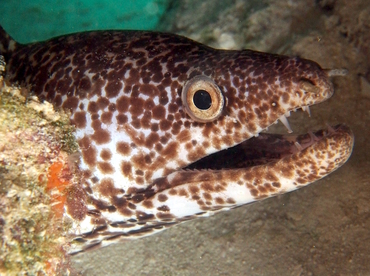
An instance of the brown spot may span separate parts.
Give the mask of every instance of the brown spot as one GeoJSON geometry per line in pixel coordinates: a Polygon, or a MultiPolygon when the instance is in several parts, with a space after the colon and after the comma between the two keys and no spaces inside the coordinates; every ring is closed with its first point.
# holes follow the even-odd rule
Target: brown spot
{"type": "Polygon", "coordinates": [[[178,135],[181,129],[181,126],[179,122],[176,122],[172,124],[171,134],[172,133],[174,135],[178,135]]]}
{"type": "Polygon", "coordinates": [[[185,148],[189,153],[193,148],[193,146],[191,142],[189,142],[185,144],[185,148]]]}
{"type": "Polygon", "coordinates": [[[148,155],[145,155],[144,159],[145,163],[150,164],[152,163],[152,159],[150,155],[146,154],[148,155]]]}
{"type": "Polygon", "coordinates": [[[181,131],[177,136],[176,139],[181,143],[183,143],[189,140],[190,140],[191,136],[191,134],[189,130],[185,130],[181,131]]]}
{"type": "Polygon", "coordinates": [[[206,153],[202,147],[198,147],[196,148],[187,155],[188,161],[189,159],[192,163],[193,162],[207,155],[206,154],[206,153]]]}
{"type": "Polygon", "coordinates": [[[116,103],[116,107],[118,112],[123,113],[127,112],[129,107],[130,102],[129,98],[125,96],[121,96],[121,97],[117,99],[116,103]]]}
{"type": "Polygon", "coordinates": [[[150,98],[149,97],[146,101],[145,99],[144,107],[145,109],[151,111],[155,106],[155,105],[154,101],[150,98]]]}
{"type": "Polygon", "coordinates": [[[252,172],[246,172],[243,176],[243,178],[247,181],[251,182],[254,178],[254,176],[252,172]]]}
{"type": "Polygon", "coordinates": [[[198,194],[199,190],[199,188],[195,185],[191,185],[189,188],[189,190],[192,195],[197,194],[198,194]]]}
{"type": "Polygon", "coordinates": [[[166,195],[162,194],[160,194],[159,196],[158,194],[158,199],[160,202],[164,202],[167,201],[168,197],[166,195]]]}
{"type": "Polygon", "coordinates": [[[145,212],[137,211],[136,212],[136,217],[137,217],[139,221],[146,221],[151,220],[155,217],[154,216],[153,214],[146,214],[145,212]]]}
{"type": "Polygon", "coordinates": [[[144,184],[144,178],[141,176],[139,176],[135,178],[135,181],[136,183],[141,185],[144,184]]]}
{"type": "Polygon", "coordinates": [[[173,188],[169,190],[169,194],[172,195],[177,195],[177,190],[173,188]]]}
{"type": "Polygon", "coordinates": [[[160,137],[160,141],[163,145],[167,144],[168,140],[168,138],[164,136],[162,136],[160,137]]]}
{"type": "Polygon", "coordinates": [[[131,180],[132,176],[132,170],[131,172],[132,166],[130,162],[123,161],[125,162],[122,162],[121,166],[121,170],[123,175],[130,178],[131,180]]]}
{"type": "Polygon", "coordinates": [[[152,123],[151,126],[151,130],[155,132],[157,132],[159,128],[159,125],[156,123],[152,123]]]}
{"type": "Polygon", "coordinates": [[[138,169],[138,170],[135,171],[136,176],[137,175],[144,176],[144,172],[143,171],[138,169]]]}
{"type": "MultiPolygon", "coordinates": [[[[138,203],[144,200],[145,198],[143,194],[139,194],[132,196],[132,199],[131,199],[134,203],[138,203]]],[[[137,190],[133,191],[130,191],[131,188],[129,188],[127,193],[130,194],[137,192],[135,191],[137,190]]],[[[135,189],[137,188],[132,188],[135,189]]]]}
{"type": "Polygon", "coordinates": [[[294,174],[295,169],[293,165],[286,164],[279,166],[277,169],[282,173],[283,177],[287,178],[291,178],[295,175],[294,174]]]}
{"type": "Polygon", "coordinates": [[[88,105],[88,108],[87,109],[89,113],[97,113],[99,111],[99,107],[97,103],[93,101],[90,101],[88,105]]]}
{"type": "Polygon", "coordinates": [[[215,200],[216,203],[220,205],[223,205],[225,203],[224,199],[223,199],[220,197],[216,197],[215,200]]]}
{"type": "Polygon", "coordinates": [[[131,162],[134,166],[134,167],[143,169],[147,167],[147,164],[151,163],[151,159],[149,154],[145,155],[141,154],[136,154],[131,158],[131,162]]]}
{"type": "Polygon", "coordinates": [[[197,204],[200,206],[204,206],[205,204],[203,200],[197,200],[197,204]]]}
{"type": "Polygon", "coordinates": [[[108,110],[112,112],[116,111],[116,104],[114,103],[110,103],[108,106],[108,110]]]}
{"type": "Polygon", "coordinates": [[[114,194],[111,198],[111,201],[113,205],[119,209],[121,209],[126,208],[128,204],[127,199],[123,197],[119,197],[115,195],[114,194]]]}
{"type": "Polygon", "coordinates": [[[113,179],[109,178],[103,178],[100,183],[98,187],[99,192],[104,196],[108,197],[112,197],[120,193],[123,193],[124,191],[123,189],[119,189],[115,188],[113,179]]]}
{"type": "Polygon", "coordinates": [[[266,177],[265,177],[268,181],[272,182],[276,181],[275,182],[279,180],[277,176],[276,178],[276,175],[271,172],[267,172],[266,175],[266,177]]]}
{"type": "Polygon", "coordinates": [[[108,143],[111,139],[110,134],[107,130],[101,129],[97,130],[96,129],[93,135],[91,135],[91,137],[98,145],[108,143]]]}
{"type": "Polygon", "coordinates": [[[156,209],[163,212],[169,212],[170,210],[170,209],[167,205],[163,205],[159,207],[156,209]]]}
{"type": "Polygon", "coordinates": [[[108,106],[110,102],[108,98],[104,97],[99,97],[97,101],[97,103],[100,109],[103,110],[107,107],[108,107],[108,106]]]}
{"type": "Polygon", "coordinates": [[[170,213],[158,212],[156,215],[158,219],[166,221],[166,220],[170,220],[174,219],[174,216],[171,214],[170,213]]]}
{"type": "Polygon", "coordinates": [[[128,143],[124,142],[117,142],[116,146],[117,152],[125,156],[125,155],[129,155],[131,151],[130,145],[128,143]]]}
{"type": "Polygon", "coordinates": [[[117,123],[120,125],[126,124],[128,121],[128,117],[124,114],[120,114],[116,116],[117,123]]]}
{"type": "Polygon", "coordinates": [[[267,189],[263,186],[261,185],[257,187],[258,191],[263,194],[267,193],[267,189]]]}
{"type": "Polygon", "coordinates": [[[98,162],[98,164],[97,165],[99,170],[104,174],[110,174],[114,172],[114,168],[113,167],[110,163],[106,162],[98,162]]]}
{"type": "Polygon", "coordinates": [[[74,125],[78,128],[85,128],[86,126],[86,114],[83,110],[82,112],[75,112],[74,116],[74,120],[73,121],[74,125]]]}
{"type": "Polygon", "coordinates": [[[128,216],[132,216],[133,212],[134,211],[132,211],[126,207],[124,208],[119,208],[119,212],[125,216],[130,217],[128,216]]]}
{"type": "Polygon", "coordinates": [[[159,105],[155,106],[152,110],[153,118],[159,120],[164,119],[166,114],[166,110],[163,106],[159,105]]]}
{"type": "Polygon", "coordinates": [[[208,141],[204,141],[202,144],[203,148],[207,148],[210,147],[210,143],[208,141]]]}
{"type": "Polygon", "coordinates": [[[162,152],[161,151],[163,148],[163,146],[159,143],[158,142],[155,146],[155,150],[158,152],[162,152]]]}
{"type": "Polygon", "coordinates": [[[101,211],[115,212],[118,209],[115,206],[111,205],[109,205],[105,202],[104,201],[95,199],[91,197],[89,197],[89,202],[90,200],[92,205],[93,204],[96,208],[97,209],[101,211]]]}
{"type": "Polygon", "coordinates": [[[77,109],[79,101],[79,98],[78,98],[74,96],[70,97],[69,97],[63,102],[62,107],[68,109],[72,111],[77,109]]]}
{"type": "Polygon", "coordinates": [[[141,204],[148,209],[150,209],[154,207],[153,204],[154,203],[150,200],[146,200],[141,204]]]}
{"type": "Polygon", "coordinates": [[[273,182],[272,185],[273,187],[280,188],[281,186],[282,185],[278,182],[273,182]]]}
{"type": "Polygon", "coordinates": [[[177,142],[171,142],[161,151],[161,155],[162,155],[169,159],[175,159],[173,158],[177,157],[178,153],[177,151],[179,146],[177,142]]]}
{"type": "Polygon", "coordinates": [[[207,200],[212,200],[212,196],[208,193],[203,193],[203,197],[207,200]]]}
{"type": "Polygon", "coordinates": [[[188,197],[189,196],[187,191],[185,189],[181,188],[179,190],[179,195],[181,196],[188,197]]]}
{"type": "Polygon", "coordinates": [[[265,182],[264,187],[268,190],[266,191],[273,192],[276,190],[270,185],[272,184],[266,183],[265,182]]]}
{"type": "Polygon", "coordinates": [[[285,94],[284,92],[281,98],[283,102],[284,103],[288,103],[290,98],[289,93],[286,92],[285,94]]]}
{"type": "Polygon", "coordinates": [[[172,113],[176,113],[178,109],[178,105],[173,103],[170,103],[168,109],[169,107],[169,112],[172,113]]]}
{"type": "Polygon", "coordinates": [[[139,119],[138,118],[134,118],[131,123],[132,126],[137,129],[141,129],[141,123],[139,119]]]}
{"type": "Polygon", "coordinates": [[[214,189],[213,185],[207,182],[205,182],[201,184],[201,188],[203,191],[210,192],[214,191],[214,189]]]}
{"type": "Polygon", "coordinates": [[[149,111],[145,111],[143,116],[140,121],[141,127],[145,129],[149,129],[151,126],[151,112],[149,111]]]}
{"type": "Polygon", "coordinates": [[[150,149],[154,146],[153,145],[159,141],[159,135],[156,133],[150,133],[148,137],[146,138],[145,142],[145,146],[150,149]]]}
{"type": "Polygon", "coordinates": [[[159,103],[164,106],[165,105],[168,103],[169,99],[167,95],[167,92],[165,91],[163,92],[162,92],[159,98],[159,103]]]}
{"type": "Polygon", "coordinates": [[[170,121],[166,120],[161,120],[159,126],[162,131],[166,131],[170,129],[172,124],[170,121]]]}
{"type": "Polygon", "coordinates": [[[87,137],[84,137],[78,141],[79,146],[81,150],[83,159],[86,164],[90,166],[94,166],[96,163],[97,155],[97,151],[95,147],[91,144],[91,140],[87,137]]]}
{"type": "Polygon", "coordinates": [[[236,203],[234,199],[230,198],[229,198],[225,201],[229,204],[235,204],[236,203]]]}
{"type": "Polygon", "coordinates": [[[106,225],[107,222],[106,221],[104,218],[91,218],[91,224],[98,225],[106,225]]]}
{"type": "Polygon", "coordinates": [[[103,149],[100,154],[100,157],[105,161],[107,161],[111,159],[112,155],[111,151],[109,150],[111,149],[103,149]]]}
{"type": "Polygon", "coordinates": [[[113,113],[111,112],[104,112],[103,114],[102,112],[101,119],[101,120],[103,123],[108,125],[112,123],[112,119],[113,113]]]}
{"type": "Polygon", "coordinates": [[[107,85],[105,87],[106,96],[109,98],[116,97],[119,93],[121,90],[123,86],[122,82],[118,81],[109,81],[107,85]]]}
{"type": "Polygon", "coordinates": [[[139,116],[144,113],[144,100],[142,98],[138,98],[134,97],[135,98],[130,98],[130,106],[129,110],[132,116],[135,117],[139,116]]]}
{"type": "Polygon", "coordinates": [[[259,194],[258,190],[254,188],[250,188],[250,192],[253,197],[257,197],[259,194]]]}

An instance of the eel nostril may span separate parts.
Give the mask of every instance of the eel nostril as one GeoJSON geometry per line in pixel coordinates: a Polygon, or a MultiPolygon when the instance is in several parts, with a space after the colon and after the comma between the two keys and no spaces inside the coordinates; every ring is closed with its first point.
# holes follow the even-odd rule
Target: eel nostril
{"type": "Polygon", "coordinates": [[[301,78],[299,81],[299,87],[307,93],[307,92],[317,94],[320,92],[320,88],[316,86],[316,83],[311,80],[310,80],[306,78],[301,78]]]}
{"type": "Polygon", "coordinates": [[[306,82],[314,86],[316,86],[315,80],[314,82],[313,80],[303,77],[301,77],[299,81],[300,82],[306,82]]]}

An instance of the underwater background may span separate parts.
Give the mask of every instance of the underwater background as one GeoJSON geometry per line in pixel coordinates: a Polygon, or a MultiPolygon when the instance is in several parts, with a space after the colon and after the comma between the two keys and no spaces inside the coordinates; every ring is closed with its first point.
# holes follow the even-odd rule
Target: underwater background
{"type": "Polygon", "coordinates": [[[1,24],[18,42],[25,43],[44,40],[59,35],[97,29],[155,29],[160,18],[168,5],[168,1],[164,0],[156,1],[136,0],[114,1],[87,0],[83,1],[62,0],[44,1],[30,1],[22,0],[18,1],[8,0],[2,0],[0,3],[0,10],[2,14],[1,24]]]}
{"type": "MultiPolygon", "coordinates": [[[[156,235],[103,248],[72,257],[72,275],[370,275],[370,231],[370,109],[370,4],[368,0],[270,0],[256,1],[252,0],[198,1],[194,0],[172,1],[112,1],[97,0],[79,1],[28,1],[0,0],[0,23],[9,34],[19,42],[26,43],[42,40],[67,33],[98,29],[146,29],[178,33],[216,48],[235,49],[247,48],[281,54],[295,55],[314,60],[325,68],[347,68],[349,72],[348,76],[334,78],[335,95],[326,102],[311,108],[312,116],[298,112],[288,119],[293,130],[297,133],[318,129],[326,124],[346,123],[355,132],[355,147],[352,157],[341,169],[320,181],[298,191],[246,206],[205,219],[200,219],[177,226],[156,235]]],[[[286,133],[285,128],[278,125],[268,131],[286,133]]]]}

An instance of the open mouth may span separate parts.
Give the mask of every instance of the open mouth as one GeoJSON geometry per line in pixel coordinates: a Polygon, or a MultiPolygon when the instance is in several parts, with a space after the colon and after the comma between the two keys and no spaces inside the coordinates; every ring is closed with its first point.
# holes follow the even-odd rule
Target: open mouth
{"type": "Polygon", "coordinates": [[[353,140],[353,135],[350,129],[341,123],[335,126],[329,126],[325,129],[321,129],[314,132],[303,134],[294,135],[290,134],[285,135],[277,134],[260,133],[258,137],[253,137],[233,147],[214,153],[199,160],[191,164],[184,168],[186,170],[219,170],[244,168],[262,165],[273,162],[275,162],[285,157],[294,155],[310,147],[316,143],[323,140],[334,137],[334,141],[339,140],[344,137],[347,137],[353,140]]]}

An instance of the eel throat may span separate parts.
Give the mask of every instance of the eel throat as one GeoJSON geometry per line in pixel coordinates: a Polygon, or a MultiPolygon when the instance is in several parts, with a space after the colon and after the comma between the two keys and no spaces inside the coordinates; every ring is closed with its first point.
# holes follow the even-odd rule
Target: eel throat
{"type": "Polygon", "coordinates": [[[74,254],[124,239],[137,238],[155,233],[177,223],[208,215],[296,189],[320,179],[342,166],[351,154],[354,138],[349,128],[342,124],[305,135],[277,135],[260,133],[279,120],[291,131],[286,117],[293,111],[301,109],[309,113],[309,106],[323,102],[333,95],[334,89],[329,77],[336,74],[334,70],[324,70],[315,62],[303,59],[246,50],[232,51],[214,49],[178,35],[140,31],[102,31],[78,33],[59,37],[43,42],[24,45],[18,44],[0,27],[0,51],[7,63],[7,79],[29,89],[42,100],[50,101],[57,108],[69,110],[71,122],[76,126],[75,136],[79,144],[80,154],[78,169],[84,178],[77,185],[82,188],[84,196],[72,199],[79,202],[65,206],[64,216],[73,221],[69,253],[74,254]],[[77,212],[73,206],[80,206],[77,212]]]}

